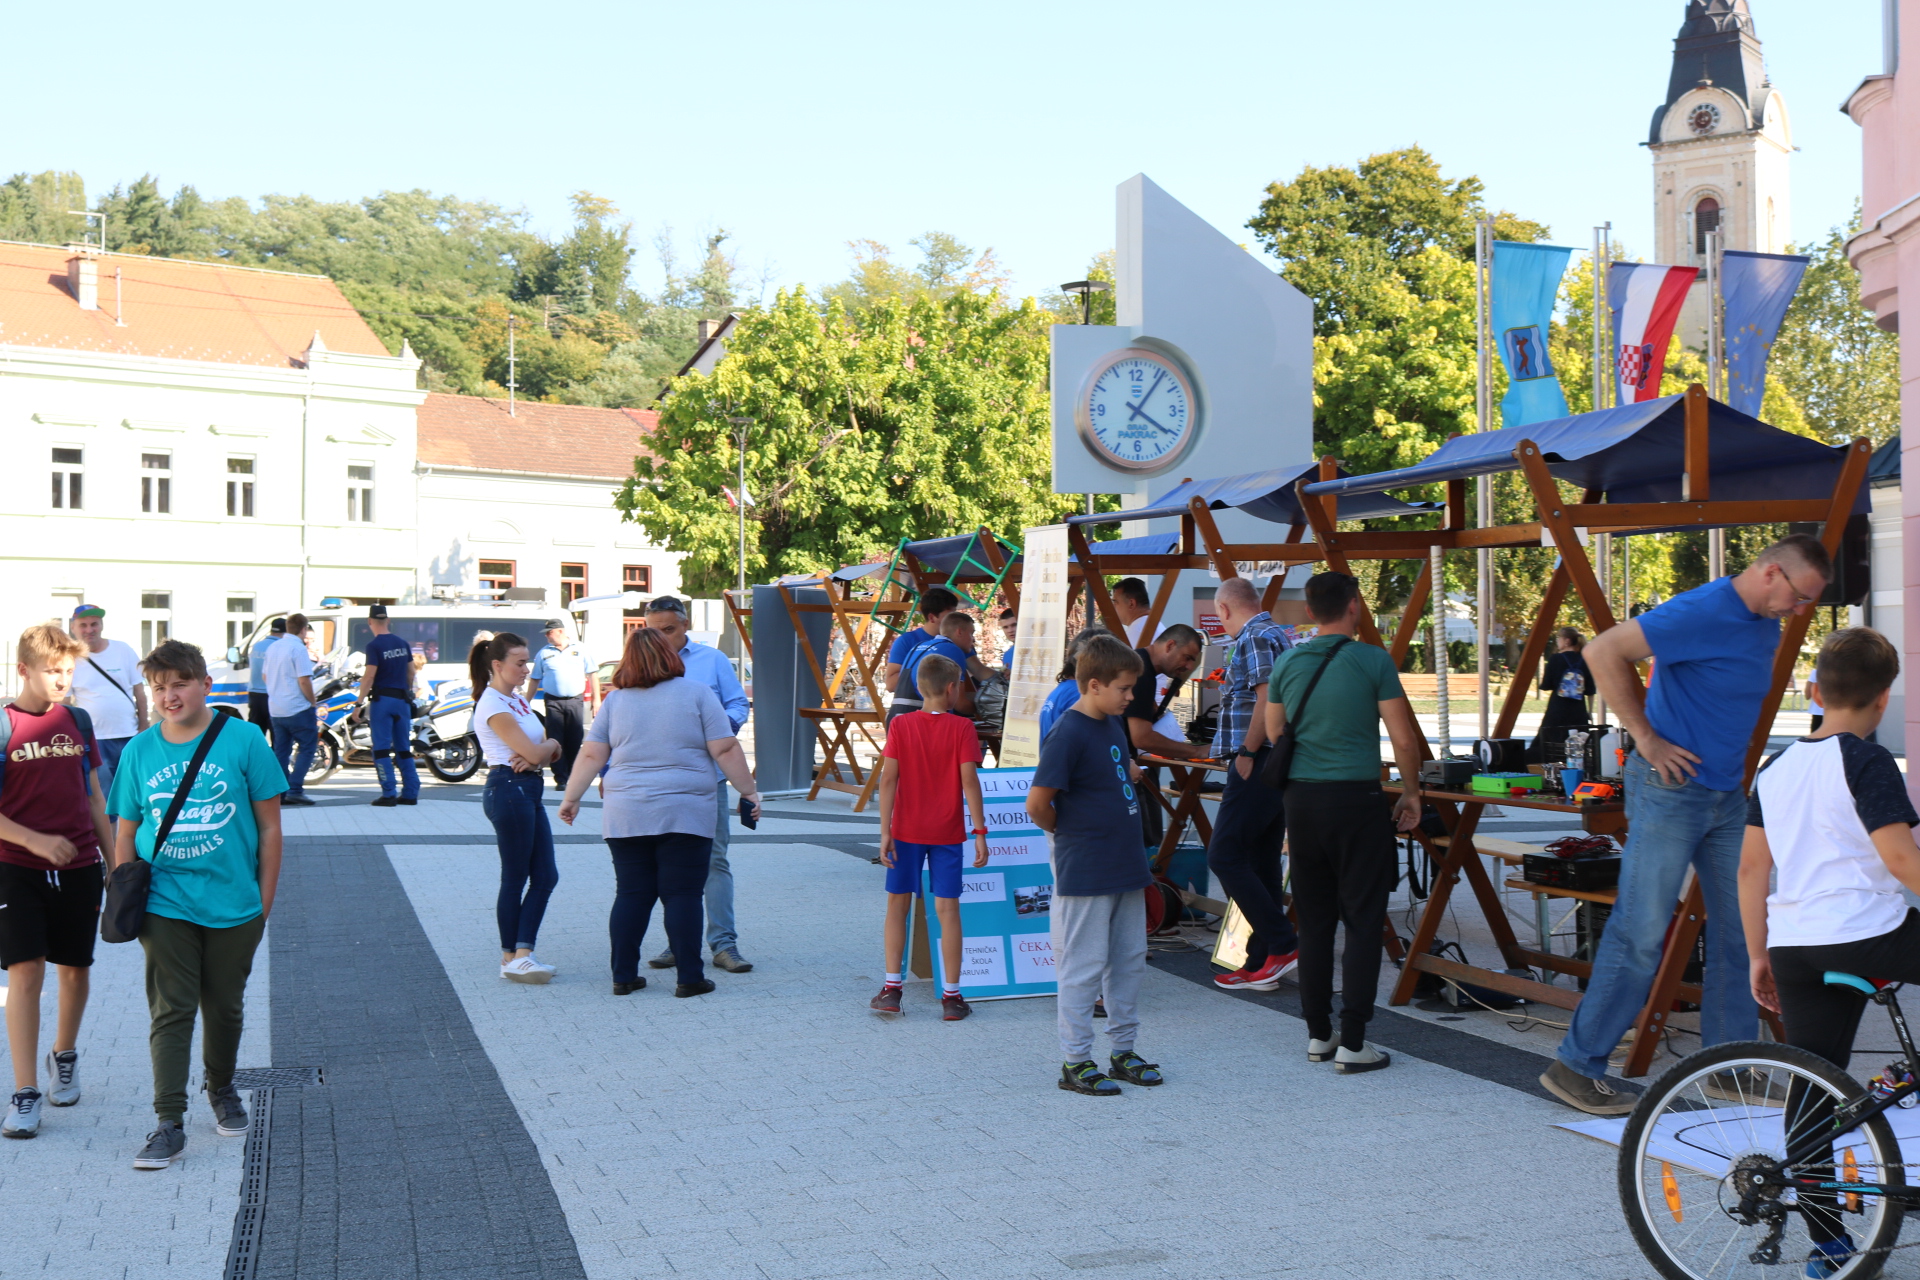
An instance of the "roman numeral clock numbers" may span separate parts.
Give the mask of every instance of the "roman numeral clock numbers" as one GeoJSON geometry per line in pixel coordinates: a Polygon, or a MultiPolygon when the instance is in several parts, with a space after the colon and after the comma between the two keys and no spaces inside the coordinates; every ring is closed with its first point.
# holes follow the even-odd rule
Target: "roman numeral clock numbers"
{"type": "Polygon", "coordinates": [[[1076,409],[1081,441],[1102,461],[1119,469],[1150,473],[1170,464],[1184,451],[1195,433],[1195,399],[1190,378],[1175,360],[1159,352],[1137,347],[1113,351],[1090,370],[1076,409]]]}

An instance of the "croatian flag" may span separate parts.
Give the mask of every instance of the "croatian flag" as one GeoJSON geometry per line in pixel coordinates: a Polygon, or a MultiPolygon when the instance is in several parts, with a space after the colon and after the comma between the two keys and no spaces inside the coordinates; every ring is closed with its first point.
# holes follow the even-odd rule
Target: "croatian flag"
{"type": "Polygon", "coordinates": [[[1618,262],[1612,262],[1608,274],[1607,294],[1616,343],[1617,404],[1627,404],[1658,398],[1666,354],[1687,293],[1699,273],[1698,268],[1618,262]]]}

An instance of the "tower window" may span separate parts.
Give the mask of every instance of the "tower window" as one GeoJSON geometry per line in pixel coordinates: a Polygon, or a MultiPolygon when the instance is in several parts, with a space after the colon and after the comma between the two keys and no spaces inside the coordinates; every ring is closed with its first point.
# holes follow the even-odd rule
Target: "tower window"
{"type": "Polygon", "coordinates": [[[1696,253],[1703,255],[1707,252],[1707,237],[1710,232],[1718,231],[1722,224],[1722,211],[1718,201],[1712,197],[1704,197],[1696,204],[1694,213],[1696,253]]]}

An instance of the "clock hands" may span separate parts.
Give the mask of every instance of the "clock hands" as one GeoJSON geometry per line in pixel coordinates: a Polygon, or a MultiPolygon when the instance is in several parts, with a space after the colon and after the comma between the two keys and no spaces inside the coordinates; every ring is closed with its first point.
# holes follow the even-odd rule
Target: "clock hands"
{"type": "MultiPolygon", "coordinates": [[[[1139,405],[1129,399],[1125,405],[1132,415],[1144,419],[1157,430],[1169,434],[1178,434],[1170,428],[1164,426],[1145,413],[1139,405]]],[[[1158,371],[1154,381],[1141,398],[1140,404],[1149,400],[1166,375],[1166,371],[1163,369],[1158,371]]]]}

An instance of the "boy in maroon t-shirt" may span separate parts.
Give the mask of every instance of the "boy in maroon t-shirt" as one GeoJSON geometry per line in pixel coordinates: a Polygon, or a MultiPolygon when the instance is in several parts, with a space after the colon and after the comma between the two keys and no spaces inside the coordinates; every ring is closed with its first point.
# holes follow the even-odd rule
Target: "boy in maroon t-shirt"
{"type": "Polygon", "coordinates": [[[936,653],[922,659],[915,679],[925,707],[896,717],[888,727],[879,791],[882,863],[887,867],[886,886],[889,897],[884,934],[886,982],[869,1007],[882,1014],[899,1014],[909,906],[921,889],[921,866],[928,868],[941,931],[944,968],[943,1020],[961,1020],[972,1012],[959,991],[963,941],[959,909],[964,838],[962,795],[973,818],[976,868],[988,864],[983,795],[977,773],[981,755],[973,721],[948,710],[961,674],[957,663],[936,653]]]}
{"type": "Polygon", "coordinates": [[[86,647],[55,626],[27,628],[17,644],[22,692],[4,711],[8,732],[0,768],[0,967],[9,973],[5,1017],[15,1084],[0,1130],[8,1138],[33,1138],[38,1132],[43,1097],[36,1077],[41,995],[47,962],[52,961],[59,973],[58,1019],[54,1041],[46,1059],[50,1090],[44,1100],[63,1107],[79,1101],[76,1039],[87,999],[103,882],[100,850],[111,845],[103,795],[94,772],[103,762],[88,725],[74,709],[60,704],[70,692],[75,663],[86,647]]]}

